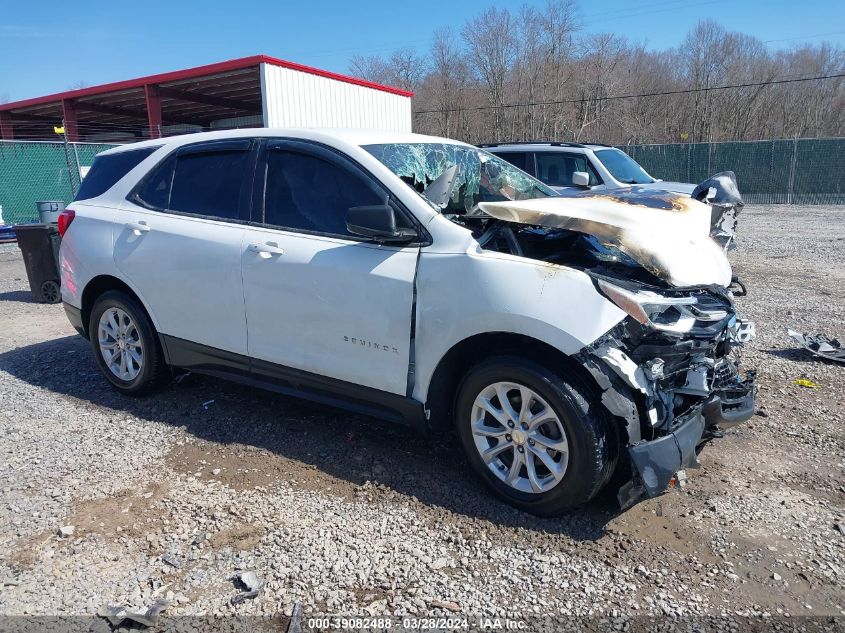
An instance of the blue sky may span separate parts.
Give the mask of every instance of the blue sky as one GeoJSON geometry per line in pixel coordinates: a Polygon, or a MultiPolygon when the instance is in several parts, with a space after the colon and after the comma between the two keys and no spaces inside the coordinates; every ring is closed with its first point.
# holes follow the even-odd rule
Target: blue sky
{"type": "MultiPolygon", "coordinates": [[[[145,0],[141,2],[92,1],[75,3],[35,0],[5,4],[0,23],[0,100],[17,100],[66,90],[80,82],[93,85],[261,53],[344,73],[352,55],[387,53],[404,45],[426,50],[434,29],[451,24],[457,27],[492,4],[517,10],[523,2],[468,0],[428,0],[424,2],[348,0],[211,2],[145,0]]],[[[842,45],[845,40],[845,2],[830,0],[701,0],[662,0],[634,3],[621,0],[581,1],[580,16],[585,32],[614,32],[658,50],[677,45],[698,19],[714,18],[730,30],[744,31],[778,48],[827,40],[842,45]]],[[[527,0],[528,4],[544,5],[546,0],[527,0]]]]}

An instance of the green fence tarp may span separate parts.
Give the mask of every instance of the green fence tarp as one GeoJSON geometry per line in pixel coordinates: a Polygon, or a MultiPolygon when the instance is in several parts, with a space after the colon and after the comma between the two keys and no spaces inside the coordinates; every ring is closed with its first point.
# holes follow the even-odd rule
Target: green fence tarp
{"type": "Polygon", "coordinates": [[[796,139],[738,142],[671,144],[657,145],[632,145],[619,147],[628,153],[654,177],[670,181],[697,183],[720,171],[735,171],[740,191],[746,203],[775,204],[845,204],[845,138],[827,139],[796,139]]]}
{"type": "Polygon", "coordinates": [[[60,200],[69,203],[73,196],[72,191],[78,188],[80,176],[77,164],[83,168],[91,165],[95,155],[113,146],[105,144],[76,143],[68,144],[67,153],[63,142],[0,141],[0,205],[4,222],[8,224],[26,223],[37,220],[36,202],[43,200],[60,200]]]}

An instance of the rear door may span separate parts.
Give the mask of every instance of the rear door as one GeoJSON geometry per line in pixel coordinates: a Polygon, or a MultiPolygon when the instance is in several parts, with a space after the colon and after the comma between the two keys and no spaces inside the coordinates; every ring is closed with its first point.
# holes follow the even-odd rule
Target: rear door
{"type": "MultiPolygon", "coordinates": [[[[324,146],[298,141],[269,140],[256,170],[255,223],[247,229],[242,268],[249,338],[248,346],[254,372],[263,377],[284,379],[289,368],[366,386],[404,396],[407,390],[415,271],[419,247],[380,245],[352,235],[346,230],[345,215],[349,207],[382,204],[390,197],[386,189],[348,158],[324,146]]],[[[408,217],[403,215],[406,226],[413,226],[408,217]]]]}
{"type": "MultiPolygon", "coordinates": [[[[246,356],[247,351],[246,328],[240,267],[242,244],[248,214],[255,155],[251,138],[192,144],[181,148],[162,161],[139,185],[117,215],[114,254],[116,264],[151,311],[160,333],[167,336],[169,353],[189,351],[216,354],[215,350],[223,350],[246,356]]],[[[173,360],[177,364],[191,364],[173,360]]]]}

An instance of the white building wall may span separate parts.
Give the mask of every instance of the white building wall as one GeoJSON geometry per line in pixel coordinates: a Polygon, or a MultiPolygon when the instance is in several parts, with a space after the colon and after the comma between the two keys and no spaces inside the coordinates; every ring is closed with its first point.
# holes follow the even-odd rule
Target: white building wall
{"type": "Polygon", "coordinates": [[[379,129],[404,132],[410,132],[412,127],[411,98],[388,92],[262,62],[260,69],[264,127],[334,127],[379,129]]]}

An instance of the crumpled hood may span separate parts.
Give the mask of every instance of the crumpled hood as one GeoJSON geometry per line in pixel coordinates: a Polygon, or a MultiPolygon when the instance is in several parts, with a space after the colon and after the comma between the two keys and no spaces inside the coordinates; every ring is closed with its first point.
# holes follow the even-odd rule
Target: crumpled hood
{"type": "Polygon", "coordinates": [[[732,271],[724,250],[710,237],[711,210],[708,206],[687,196],[664,191],[641,191],[619,190],[601,196],[594,193],[581,196],[544,198],[521,201],[479,202],[480,211],[500,220],[568,230],[590,235],[616,247],[653,274],[673,286],[680,287],[716,284],[727,287],[731,281],[732,271]]]}

